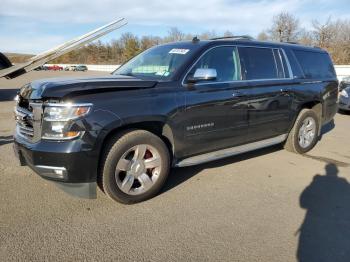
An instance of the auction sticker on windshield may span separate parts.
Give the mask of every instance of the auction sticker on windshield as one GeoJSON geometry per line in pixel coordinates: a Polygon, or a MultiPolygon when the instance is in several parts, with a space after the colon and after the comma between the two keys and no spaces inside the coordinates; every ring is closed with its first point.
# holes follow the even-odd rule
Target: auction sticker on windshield
{"type": "Polygon", "coordinates": [[[190,49],[181,49],[175,48],[169,51],[170,54],[182,54],[182,55],[186,54],[189,50],[190,49]]]}

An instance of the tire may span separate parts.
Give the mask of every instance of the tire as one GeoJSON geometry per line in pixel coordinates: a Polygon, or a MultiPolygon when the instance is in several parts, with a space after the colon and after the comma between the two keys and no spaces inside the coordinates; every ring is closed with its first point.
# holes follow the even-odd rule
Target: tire
{"type": "Polygon", "coordinates": [[[147,200],[155,196],[163,186],[169,173],[170,167],[170,156],[168,148],[160,138],[152,133],[144,130],[131,130],[123,133],[111,140],[106,146],[104,154],[101,162],[100,185],[102,185],[102,190],[112,199],[124,204],[131,204],[147,200]]]}
{"type": "Polygon", "coordinates": [[[284,146],[286,150],[296,153],[303,154],[311,150],[315,146],[319,139],[318,135],[320,126],[319,119],[316,113],[311,109],[302,109],[299,114],[296,120],[292,129],[289,134],[284,146]],[[309,131],[313,125],[309,124],[313,122],[314,126],[313,131],[309,131]],[[308,137],[310,139],[305,139],[308,137]],[[313,132],[313,137],[312,135],[313,132]]]}

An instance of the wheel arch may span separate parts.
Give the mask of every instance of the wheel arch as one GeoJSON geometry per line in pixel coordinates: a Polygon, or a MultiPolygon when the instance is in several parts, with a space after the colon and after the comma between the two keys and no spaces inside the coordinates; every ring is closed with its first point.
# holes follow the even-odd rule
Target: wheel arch
{"type": "Polygon", "coordinates": [[[158,120],[150,120],[148,121],[144,121],[125,124],[111,129],[106,133],[102,140],[99,152],[99,164],[102,156],[106,145],[112,139],[120,134],[133,130],[145,130],[150,132],[156,135],[161,138],[166,145],[169,151],[172,160],[174,156],[175,152],[175,146],[173,133],[171,128],[168,124],[158,120]]]}
{"type": "Polygon", "coordinates": [[[293,120],[293,124],[290,129],[290,131],[293,127],[298,116],[303,109],[310,109],[314,110],[314,111],[318,117],[319,122],[319,126],[318,135],[320,135],[321,131],[322,124],[323,108],[322,102],[318,100],[310,100],[312,101],[307,101],[300,104],[297,109],[297,113],[293,120]]]}

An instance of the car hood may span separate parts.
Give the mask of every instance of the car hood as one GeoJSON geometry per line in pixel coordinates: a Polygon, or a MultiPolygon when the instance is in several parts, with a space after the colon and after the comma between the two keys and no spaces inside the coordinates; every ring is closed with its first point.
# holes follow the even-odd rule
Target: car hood
{"type": "Polygon", "coordinates": [[[62,98],[75,96],[86,93],[92,93],[127,90],[134,89],[142,89],[154,87],[157,83],[157,81],[142,80],[131,76],[111,75],[113,76],[84,78],[56,78],[36,80],[22,87],[19,94],[24,98],[33,100],[47,98],[62,98]]]}

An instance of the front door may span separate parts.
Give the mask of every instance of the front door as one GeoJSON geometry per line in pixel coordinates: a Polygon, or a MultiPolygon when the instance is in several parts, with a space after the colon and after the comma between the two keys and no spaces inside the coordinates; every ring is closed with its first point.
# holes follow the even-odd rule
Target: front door
{"type": "Polygon", "coordinates": [[[185,146],[185,152],[186,156],[199,154],[226,148],[238,145],[245,143],[248,129],[247,112],[247,106],[245,94],[247,86],[246,82],[241,80],[240,70],[236,47],[232,46],[220,46],[211,49],[204,54],[190,71],[187,77],[192,77],[197,68],[208,68],[216,70],[217,76],[215,80],[198,82],[194,84],[186,84],[185,78],[185,91],[186,107],[184,111],[183,125],[185,146]]]}

